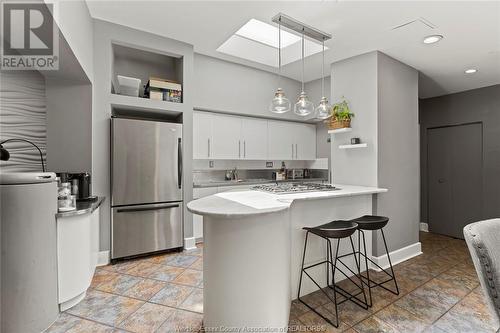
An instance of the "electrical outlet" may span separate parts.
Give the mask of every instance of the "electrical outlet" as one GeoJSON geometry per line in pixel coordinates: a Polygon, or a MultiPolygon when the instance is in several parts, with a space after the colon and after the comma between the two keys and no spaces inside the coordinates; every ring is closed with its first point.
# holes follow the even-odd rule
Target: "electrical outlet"
{"type": "Polygon", "coordinates": [[[210,160],[212,161],[209,161],[209,168],[214,168],[214,161],[210,160]]]}
{"type": "Polygon", "coordinates": [[[268,168],[272,168],[273,167],[273,163],[271,160],[270,162],[266,162],[266,167],[268,168]]]}

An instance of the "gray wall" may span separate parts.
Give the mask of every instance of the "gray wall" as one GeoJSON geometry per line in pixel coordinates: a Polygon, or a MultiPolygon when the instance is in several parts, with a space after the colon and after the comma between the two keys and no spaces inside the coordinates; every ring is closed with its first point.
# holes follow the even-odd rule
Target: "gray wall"
{"type": "MultiPolygon", "coordinates": [[[[195,75],[194,86],[194,107],[204,109],[248,115],[268,117],[282,119],[305,120],[301,117],[296,115],[292,111],[281,115],[273,114],[267,110],[277,88],[278,80],[276,74],[237,64],[195,53],[194,62],[194,71],[195,75]]],[[[282,77],[282,87],[293,106],[300,91],[300,82],[282,77]]]]}
{"type": "MultiPolygon", "coordinates": [[[[330,142],[328,142],[329,135],[328,132],[328,126],[323,122],[318,122],[316,126],[316,145],[317,151],[316,156],[319,158],[330,158],[330,142]]],[[[321,79],[306,82],[305,89],[309,96],[310,100],[314,102],[316,106],[318,105],[320,100],[323,96],[322,97],[321,84],[321,79]]],[[[331,80],[330,76],[326,76],[324,84],[325,94],[331,105],[333,102],[330,97],[331,93],[331,87],[330,89],[331,80]]]]}
{"type": "Polygon", "coordinates": [[[56,172],[91,172],[92,162],[92,88],[90,83],[86,84],[70,82],[56,79],[47,78],[46,82],[47,106],[47,165],[49,170],[56,172]]]}
{"type": "Polygon", "coordinates": [[[93,21],[85,1],[48,0],[43,0],[47,3],[55,3],[56,9],[56,14],[54,18],[59,28],[62,32],[66,40],[89,80],[93,82],[93,21]]]}
{"type": "Polygon", "coordinates": [[[482,122],[483,126],[483,178],[482,217],[486,219],[500,216],[500,85],[493,86],[432,98],[420,100],[420,125],[421,147],[421,214],[422,222],[427,222],[428,217],[427,213],[427,128],[454,125],[475,122],[482,122]]]}
{"type": "MultiPolygon", "coordinates": [[[[378,90],[378,163],[377,170],[378,186],[390,189],[387,193],[379,195],[377,201],[377,213],[391,218],[385,232],[388,242],[389,252],[418,242],[420,206],[419,200],[420,196],[419,138],[418,115],[418,74],[417,70],[382,53],[377,52],[378,90]]],[[[382,238],[380,234],[374,238],[374,253],[378,256],[385,254],[382,238]]]]}
{"type": "MultiPolygon", "coordinates": [[[[331,67],[332,95],[335,102],[344,96],[349,103],[355,117],[352,122],[352,132],[333,135],[331,147],[333,178],[333,182],[386,188],[390,191],[376,196],[375,208],[377,213],[390,217],[391,221],[386,230],[389,251],[393,251],[418,242],[419,210],[419,176],[418,99],[418,74],[416,70],[379,52],[375,51],[334,63],[331,67]],[[368,148],[348,150],[340,150],[337,145],[347,143],[351,137],[359,137],[368,144],[368,148]]],[[[377,256],[385,254],[378,235],[373,238],[373,253],[377,256]]]]}
{"type": "MultiPolygon", "coordinates": [[[[94,194],[106,196],[107,200],[103,204],[101,211],[100,250],[110,250],[110,121],[111,113],[110,92],[111,82],[113,78],[112,53],[112,42],[131,47],[159,53],[183,56],[184,71],[183,76],[183,102],[181,106],[183,114],[183,141],[184,156],[192,156],[192,117],[194,88],[193,83],[193,49],[192,45],[177,41],[157,35],[137,30],[127,27],[99,20],[94,20],[94,80],[93,84],[94,98],[94,104],[92,114],[92,169],[94,194]]],[[[183,190],[184,202],[192,201],[192,161],[189,157],[184,162],[183,190]]],[[[186,205],[184,205],[184,237],[192,237],[192,214],[187,211],[186,205]]]]}
{"type": "Polygon", "coordinates": [[[331,148],[333,181],[342,184],[377,186],[377,62],[377,52],[371,52],[331,64],[331,96],[334,101],[340,101],[344,95],[356,117],[352,121],[352,132],[341,134],[332,135],[332,141],[331,148]],[[350,143],[350,137],[360,137],[362,141],[368,143],[368,148],[363,149],[345,150],[338,149],[338,145],[350,143]]]}
{"type": "MultiPolygon", "coordinates": [[[[33,142],[40,147],[46,161],[47,132],[46,95],[44,78],[38,71],[2,71],[0,74],[0,141],[12,138],[21,138],[29,140],[33,142]]],[[[38,151],[30,144],[18,142],[4,144],[11,154],[10,161],[1,161],[0,165],[2,172],[26,172],[41,171],[41,165],[38,151]]]]}

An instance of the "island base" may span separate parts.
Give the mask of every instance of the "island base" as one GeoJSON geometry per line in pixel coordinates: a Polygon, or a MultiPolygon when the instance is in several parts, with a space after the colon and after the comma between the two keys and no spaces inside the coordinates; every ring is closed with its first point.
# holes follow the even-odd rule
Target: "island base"
{"type": "Polygon", "coordinates": [[[204,327],[211,332],[221,332],[233,328],[258,328],[260,332],[271,331],[278,331],[287,327],[290,308],[290,230],[288,210],[272,213],[240,218],[221,218],[204,216],[204,327]]]}

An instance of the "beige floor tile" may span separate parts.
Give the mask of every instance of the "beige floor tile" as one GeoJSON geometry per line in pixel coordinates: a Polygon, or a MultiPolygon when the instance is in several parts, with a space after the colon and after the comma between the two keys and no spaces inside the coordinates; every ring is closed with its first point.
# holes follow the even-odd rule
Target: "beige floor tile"
{"type": "Polygon", "coordinates": [[[404,332],[415,332],[415,333],[424,331],[428,325],[417,317],[411,313],[393,304],[392,304],[376,313],[375,316],[380,319],[394,327],[399,331],[404,332]]]}
{"type": "Polygon", "coordinates": [[[202,327],[203,315],[197,313],[181,310],[175,310],[174,314],[166,321],[163,324],[157,331],[159,333],[185,332],[197,332],[202,327]]]}
{"type": "Polygon", "coordinates": [[[171,282],[190,286],[199,286],[203,281],[203,271],[196,270],[190,269],[186,269],[171,282]]]}
{"type": "Polygon", "coordinates": [[[167,286],[165,282],[149,279],[143,279],[124,292],[122,295],[146,301],[152,297],[164,287],[167,286]]]}
{"type": "Polygon", "coordinates": [[[137,311],[127,318],[121,323],[117,326],[131,332],[140,333],[152,333],[156,331],[175,311],[175,309],[160,305],[149,303],[144,303],[137,311]]]}
{"type": "Polygon", "coordinates": [[[203,313],[203,289],[201,289],[195,288],[193,291],[179,307],[179,308],[190,311],[201,313],[203,313]]]}

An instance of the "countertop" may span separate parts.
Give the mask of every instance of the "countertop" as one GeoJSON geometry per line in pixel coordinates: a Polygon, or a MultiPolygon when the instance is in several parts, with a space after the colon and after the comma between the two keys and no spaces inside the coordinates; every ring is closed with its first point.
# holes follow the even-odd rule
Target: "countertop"
{"type": "Polygon", "coordinates": [[[86,214],[91,213],[97,209],[102,203],[105,199],[105,197],[100,196],[94,201],[77,201],[76,206],[77,206],[75,210],[56,213],[56,218],[69,217],[73,216],[86,214]]]}
{"type": "Polygon", "coordinates": [[[195,214],[230,218],[243,217],[276,212],[288,209],[294,200],[316,200],[343,197],[376,194],[386,192],[388,190],[383,188],[338,184],[334,184],[339,190],[284,194],[273,194],[265,192],[252,190],[237,190],[220,193],[198,199],[188,203],[188,210],[195,214]]]}
{"type": "Polygon", "coordinates": [[[195,182],[193,184],[193,188],[221,187],[225,186],[252,185],[264,184],[273,183],[296,182],[320,182],[327,181],[327,179],[321,178],[305,178],[303,179],[290,179],[282,180],[258,179],[247,179],[239,181],[231,180],[214,180],[195,182]]]}

